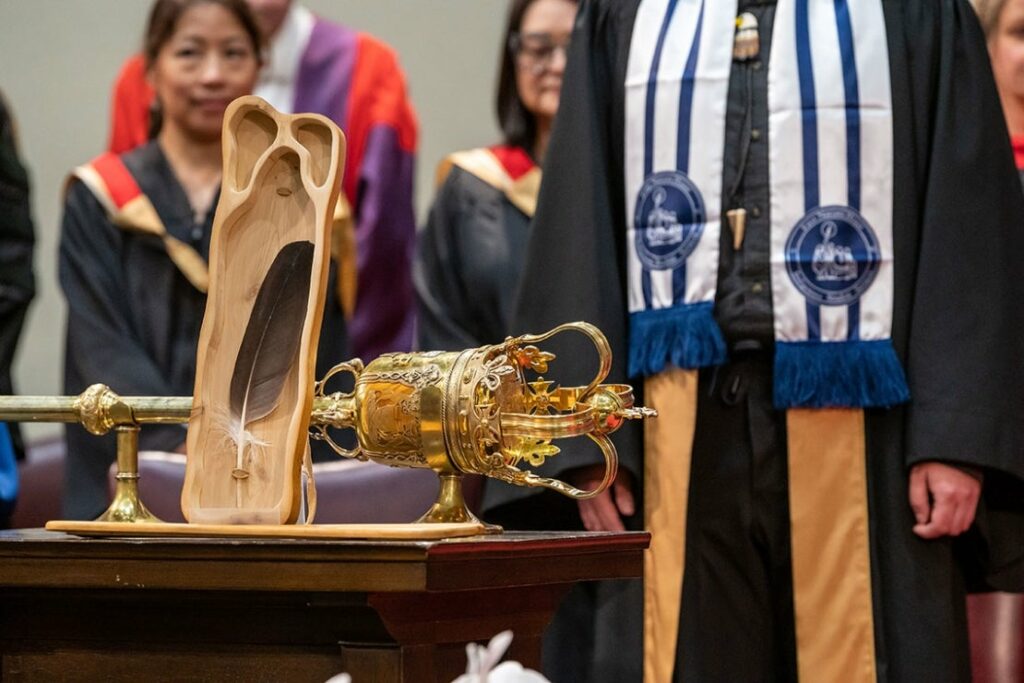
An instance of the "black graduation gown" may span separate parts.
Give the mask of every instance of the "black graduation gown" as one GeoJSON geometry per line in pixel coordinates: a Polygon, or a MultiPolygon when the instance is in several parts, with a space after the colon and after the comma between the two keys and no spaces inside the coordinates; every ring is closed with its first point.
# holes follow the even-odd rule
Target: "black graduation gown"
{"type": "MultiPolygon", "coordinates": [[[[34,230],[30,212],[28,175],[18,156],[13,121],[0,94],[0,394],[13,394],[11,368],[27,311],[35,291],[33,269],[34,230]]],[[[24,459],[24,449],[17,423],[7,423],[18,460],[24,459]]],[[[8,510],[0,509],[0,528],[5,528],[8,522],[8,510]]]]}
{"type": "MultiPolygon", "coordinates": [[[[11,366],[29,305],[35,293],[33,268],[34,228],[30,213],[28,173],[19,159],[13,121],[4,101],[0,95],[0,394],[12,394],[11,366]]],[[[19,457],[23,457],[20,434],[15,423],[9,424],[19,457]]]]}
{"type": "Polygon", "coordinates": [[[418,304],[418,348],[425,350],[461,350],[500,342],[512,332],[509,325],[525,252],[530,219],[497,188],[460,167],[454,166],[439,189],[426,224],[419,236],[413,274],[418,304]]]}
{"type": "MultiPolygon", "coordinates": [[[[512,328],[511,321],[525,256],[531,217],[512,202],[504,191],[464,168],[454,164],[439,189],[425,225],[418,238],[413,277],[417,298],[417,348],[424,350],[442,350],[457,351],[501,342],[509,335],[520,334],[528,330],[512,328]]],[[[509,491],[519,487],[488,481],[483,488],[482,511],[488,520],[513,529],[549,528],[582,529],[575,503],[562,495],[544,490],[544,505],[515,506],[507,510],[496,510],[509,500],[509,491]]]]}
{"type": "MultiPolygon", "coordinates": [[[[505,337],[525,332],[512,326],[511,322],[525,254],[531,218],[499,188],[455,164],[441,184],[426,223],[419,236],[413,276],[418,301],[418,348],[422,350],[460,350],[501,342],[505,337]]],[[[553,681],[621,682],[639,675],[638,663],[621,660],[616,653],[625,640],[633,650],[640,646],[637,632],[632,638],[595,631],[595,604],[602,603],[605,615],[615,613],[617,605],[635,599],[639,586],[610,581],[576,586],[562,604],[545,633],[543,671],[553,681]],[[606,660],[595,664],[594,653],[604,653],[606,660]]],[[[481,517],[511,530],[555,529],[583,530],[575,501],[552,491],[540,490],[528,500],[509,500],[509,493],[519,487],[491,480],[482,481],[481,517]]]]}
{"type": "MultiPolygon", "coordinates": [[[[1019,427],[1024,405],[1024,306],[1024,286],[1016,261],[1024,249],[1024,208],[982,35],[970,5],[965,0],[885,0],[884,7],[889,46],[895,138],[895,300],[893,342],[908,374],[912,402],[896,409],[867,411],[866,429],[876,644],[879,681],[961,680],[967,677],[963,587],[1024,590],[1024,537],[1021,533],[1021,484],[1024,479],[1024,438],[1019,427]],[[983,499],[974,531],[959,540],[923,541],[912,534],[913,517],[907,501],[908,468],[927,459],[974,465],[985,471],[983,499]]],[[[584,0],[579,13],[559,112],[548,153],[545,178],[527,256],[514,324],[518,330],[541,331],[568,320],[585,319],[607,333],[616,358],[609,381],[626,381],[627,329],[623,157],[624,77],[638,0],[584,0]]],[[[638,477],[643,469],[642,431],[634,424],[616,435],[622,464],[638,477]]],[[[597,454],[567,442],[562,455],[550,461],[551,473],[597,461],[597,454]]],[[[555,345],[562,381],[579,382],[589,367],[573,368],[570,347],[555,345]]],[[[530,496],[529,491],[511,491],[509,496],[530,496]]]]}
{"type": "MultiPolygon", "coordinates": [[[[59,277],[68,305],[64,391],[74,396],[93,383],[102,382],[123,396],[188,396],[193,392],[196,350],[207,296],[195,288],[169,258],[160,238],[122,229],[112,224],[100,202],[82,182],[73,182],[67,194],[59,251],[59,277]]],[[[211,208],[202,224],[196,224],[187,198],[158,144],[151,142],[123,156],[124,164],[155,208],[169,234],[194,248],[204,259],[208,258],[213,212],[211,208]]],[[[104,511],[108,498],[108,469],[117,456],[113,435],[94,437],[78,426],[67,426],[64,513],[70,519],[92,519],[104,511]]],[[[334,364],[346,359],[347,337],[335,285],[335,270],[332,264],[317,363],[317,376],[322,376],[334,364]]],[[[140,433],[140,450],[173,450],[185,443],[185,425],[145,426],[140,433]]],[[[321,442],[313,442],[314,456],[330,457],[321,442]]]]}

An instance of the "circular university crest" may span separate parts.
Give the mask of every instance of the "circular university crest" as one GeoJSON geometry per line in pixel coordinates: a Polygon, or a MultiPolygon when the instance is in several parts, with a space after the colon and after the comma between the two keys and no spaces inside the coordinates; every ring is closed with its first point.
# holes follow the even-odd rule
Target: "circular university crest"
{"type": "Polygon", "coordinates": [[[881,259],[881,253],[876,235],[862,215],[851,207],[834,205],[812,209],[794,227],[785,244],[785,258],[788,275],[798,290],[812,303],[828,306],[845,306],[856,302],[872,284],[879,270],[881,259]]]}
{"type": "Polygon", "coordinates": [[[637,197],[634,219],[636,251],[642,264],[649,270],[669,270],[681,265],[696,247],[703,232],[706,215],[704,204],[700,191],[687,175],[678,170],[654,173],[646,179],[637,197]]]}

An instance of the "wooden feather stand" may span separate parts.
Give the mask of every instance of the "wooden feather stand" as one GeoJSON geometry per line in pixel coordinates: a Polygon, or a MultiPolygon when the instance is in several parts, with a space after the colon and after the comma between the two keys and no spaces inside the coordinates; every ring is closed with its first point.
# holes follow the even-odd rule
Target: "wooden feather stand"
{"type": "Polygon", "coordinates": [[[309,418],[313,395],[316,352],[327,283],[331,222],[338,196],[345,151],[344,137],[332,121],[316,115],[283,115],[255,96],[237,99],[226,112],[223,139],[225,168],[210,248],[210,291],[198,345],[196,382],[187,442],[189,456],[182,496],[182,511],[191,524],[292,524],[299,517],[302,460],[307,456],[309,418]]]}
{"type": "MultiPolygon", "coordinates": [[[[117,521],[50,521],[46,529],[88,536],[220,536],[245,537],[429,539],[476,535],[486,530],[479,522],[412,524],[299,525],[302,462],[309,457],[309,430],[314,399],[316,355],[330,263],[331,228],[338,202],[345,155],[345,137],[333,123],[320,115],[282,115],[260,98],[251,96],[234,101],[225,114],[223,141],[224,172],[211,241],[209,294],[197,350],[197,371],[187,436],[188,457],[180,504],[188,524],[151,523],[144,518],[117,521]]],[[[139,422],[150,419],[142,408],[131,408],[107,388],[96,385],[96,402],[73,396],[57,416],[59,421],[85,421],[96,435],[115,426],[138,430],[139,422]]],[[[160,408],[157,422],[178,421],[175,411],[160,408]]],[[[23,418],[25,410],[14,410],[12,419],[23,418]]],[[[33,420],[38,403],[29,401],[33,420]]],[[[134,482],[138,475],[134,470],[126,475],[134,482]]]]}
{"type": "MultiPolygon", "coordinates": [[[[152,523],[140,516],[116,522],[50,521],[46,529],[96,536],[204,536],[415,539],[455,537],[499,532],[474,518],[461,495],[463,474],[481,474],[515,485],[545,487],[581,501],[598,495],[613,482],[618,455],[609,436],[627,420],[651,417],[655,412],[634,406],[631,386],[604,383],[612,363],[611,347],[599,329],[585,322],[565,323],[543,334],[507,338],[503,343],[458,352],[387,353],[365,365],[358,359],[336,365],[319,383],[315,382],[316,351],[326,293],[332,218],[338,197],[345,142],[339,129],[322,116],[282,115],[257,97],[236,99],[225,114],[224,174],[211,243],[209,294],[197,351],[197,372],[193,397],[120,397],[98,384],[77,397],[56,397],[0,410],[0,415],[31,416],[79,422],[97,436],[122,426],[136,434],[142,422],[189,420],[186,473],[180,501],[187,524],[152,523]],[[299,525],[302,462],[309,457],[309,427],[315,422],[318,435],[344,457],[367,459],[392,466],[430,468],[439,475],[438,499],[417,524],[299,525]],[[597,486],[587,490],[519,468],[524,462],[536,468],[561,451],[551,441],[585,435],[599,447],[605,463],[604,477],[597,486]],[[582,334],[598,352],[596,374],[587,386],[562,387],[540,378],[527,382],[527,372],[546,375],[554,355],[536,346],[562,333],[582,334]],[[326,382],[341,372],[353,375],[354,390],[326,394],[326,382]],[[354,450],[336,444],[329,429],[354,429],[358,444],[354,450]]],[[[133,456],[137,442],[119,439],[119,449],[133,456]]],[[[127,465],[122,477],[133,485],[139,473],[127,465]]]]}

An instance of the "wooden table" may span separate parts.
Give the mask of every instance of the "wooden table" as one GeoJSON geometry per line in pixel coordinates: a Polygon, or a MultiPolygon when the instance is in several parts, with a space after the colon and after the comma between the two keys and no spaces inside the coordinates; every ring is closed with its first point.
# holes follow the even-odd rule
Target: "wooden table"
{"type": "Polygon", "coordinates": [[[190,539],[87,539],[38,530],[0,532],[0,678],[5,681],[197,681],[321,681],[346,670],[356,683],[450,681],[465,670],[465,642],[486,640],[507,627],[516,632],[510,656],[532,668],[540,668],[540,637],[560,599],[575,581],[641,576],[647,533],[516,533],[445,541],[411,542],[190,539]]]}

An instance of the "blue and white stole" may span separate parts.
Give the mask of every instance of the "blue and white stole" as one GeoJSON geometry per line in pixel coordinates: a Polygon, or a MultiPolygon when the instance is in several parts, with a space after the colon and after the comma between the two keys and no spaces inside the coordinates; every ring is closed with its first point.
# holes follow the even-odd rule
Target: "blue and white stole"
{"type": "Polygon", "coordinates": [[[778,3],[768,79],[771,209],[772,290],[776,344],[775,403],[780,407],[865,407],[894,405],[910,399],[905,377],[891,343],[893,307],[893,131],[889,60],[882,4],[877,0],[791,0],[778,3]]]}
{"type": "MultiPolygon", "coordinates": [[[[779,408],[891,406],[910,398],[904,375],[891,343],[893,305],[892,172],[893,148],[892,109],[885,23],[880,0],[779,0],[774,21],[768,80],[771,260],[775,340],[775,403],[779,408]]],[[[626,80],[626,179],[631,375],[654,375],[670,364],[687,370],[723,363],[726,351],[712,314],[719,262],[725,117],[733,42],[736,0],[642,0],[635,23],[626,80]]]]}
{"type": "Polygon", "coordinates": [[[630,314],[630,348],[629,371],[632,376],[657,374],[668,362],[684,369],[712,365],[725,361],[726,347],[712,314],[717,282],[721,220],[721,199],[726,106],[732,55],[732,43],[720,38],[732,35],[735,23],[735,0],[644,0],[637,13],[626,76],[625,176],[628,235],[628,303],[630,314]]]}

